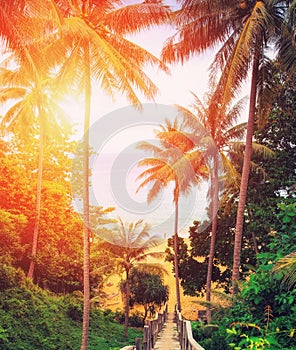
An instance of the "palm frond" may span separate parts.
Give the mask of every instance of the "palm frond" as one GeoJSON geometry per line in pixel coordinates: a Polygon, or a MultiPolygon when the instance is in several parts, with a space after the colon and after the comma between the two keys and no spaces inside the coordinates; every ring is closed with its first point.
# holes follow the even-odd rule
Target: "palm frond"
{"type": "Polygon", "coordinates": [[[215,59],[214,60],[211,64],[209,70],[209,81],[211,89],[212,91],[217,85],[217,77],[220,72],[222,72],[227,63],[231,56],[233,49],[233,48],[238,37],[238,31],[233,31],[233,32],[225,41],[221,47],[215,55],[215,59]]]}
{"type": "Polygon", "coordinates": [[[245,107],[248,97],[245,96],[235,103],[225,115],[224,119],[222,116],[221,130],[225,130],[232,126],[234,123],[238,121],[238,120],[241,116],[241,114],[245,107]]]}
{"type": "Polygon", "coordinates": [[[236,125],[234,126],[225,131],[224,135],[223,136],[224,141],[222,145],[220,146],[225,146],[231,142],[231,141],[238,140],[242,140],[242,139],[246,132],[247,124],[248,123],[242,123],[238,125],[236,125]]]}
{"type": "Polygon", "coordinates": [[[169,22],[170,18],[170,10],[168,6],[164,6],[161,2],[143,2],[143,3],[125,6],[113,11],[106,14],[104,18],[104,24],[116,32],[121,35],[129,33],[139,32],[139,31],[144,29],[148,29],[154,26],[163,24],[169,22]]]}
{"type": "MultiPolygon", "coordinates": [[[[166,275],[168,276],[169,274],[168,272],[163,265],[164,264],[156,263],[152,263],[146,264],[140,263],[138,264],[137,265],[137,270],[143,272],[147,272],[153,274],[157,274],[161,276],[166,275]]],[[[166,255],[162,252],[154,252],[156,253],[151,253],[150,256],[157,259],[164,258],[164,255],[166,255]]]]}
{"type": "Polygon", "coordinates": [[[184,61],[189,59],[194,53],[200,53],[205,51],[210,48],[214,48],[223,38],[226,34],[230,32],[230,21],[228,21],[228,16],[233,17],[233,11],[229,4],[224,3],[224,7],[216,2],[214,8],[213,4],[208,1],[204,1],[203,3],[198,3],[198,2],[190,4],[184,3],[175,20],[179,28],[178,32],[167,40],[162,51],[162,59],[166,62],[174,62],[179,61],[183,63],[184,61]],[[209,31],[209,26],[211,26],[211,30],[209,31]],[[212,11],[208,10],[212,7],[212,11]]]}
{"type": "Polygon", "coordinates": [[[200,122],[195,114],[191,111],[183,106],[178,105],[176,106],[179,112],[180,117],[182,118],[184,125],[190,129],[195,130],[197,130],[200,125],[200,122]]]}
{"type": "Polygon", "coordinates": [[[275,156],[275,152],[268,147],[264,145],[254,142],[252,144],[252,149],[253,153],[264,158],[265,159],[269,159],[275,156]]]}
{"type": "Polygon", "coordinates": [[[18,100],[23,97],[26,93],[28,91],[24,88],[18,87],[11,87],[7,88],[0,88],[0,103],[4,103],[8,101],[9,100],[18,100]]]}
{"type": "Polygon", "coordinates": [[[153,185],[152,187],[149,191],[147,195],[147,202],[150,203],[155,199],[163,187],[163,183],[157,180],[156,180],[153,185]]]}
{"type": "Polygon", "coordinates": [[[111,32],[108,36],[108,40],[116,49],[123,57],[127,57],[135,66],[139,66],[143,67],[149,65],[154,65],[166,73],[170,73],[169,69],[164,63],[151,53],[142,47],[127,39],[123,37],[116,35],[111,32]]]}
{"type": "Polygon", "coordinates": [[[258,108],[257,119],[257,124],[260,131],[266,123],[272,107],[272,105],[275,99],[281,86],[278,83],[275,78],[274,80],[275,68],[271,60],[266,57],[264,57],[261,61],[258,72],[257,97],[257,104],[258,108]]]}
{"type": "Polygon", "coordinates": [[[152,143],[145,141],[141,141],[143,142],[139,142],[136,147],[137,149],[145,151],[153,154],[157,154],[162,152],[162,150],[159,146],[152,143]]]}
{"type": "Polygon", "coordinates": [[[226,178],[228,186],[230,185],[235,188],[238,189],[239,189],[240,183],[240,175],[234,166],[231,160],[223,153],[221,153],[222,160],[223,164],[226,174],[226,178]]]}
{"type": "Polygon", "coordinates": [[[27,96],[23,99],[18,101],[13,105],[9,108],[2,120],[3,125],[6,125],[7,128],[17,128],[19,123],[20,128],[21,127],[25,125],[27,126],[31,124],[32,120],[34,120],[34,112],[32,109],[32,96],[27,96]],[[18,124],[18,120],[20,121],[18,124]]]}
{"type": "Polygon", "coordinates": [[[273,270],[275,272],[282,272],[284,275],[283,279],[283,283],[287,283],[288,288],[292,288],[295,285],[296,281],[296,253],[295,251],[293,252],[277,261],[277,262],[273,270]]]}

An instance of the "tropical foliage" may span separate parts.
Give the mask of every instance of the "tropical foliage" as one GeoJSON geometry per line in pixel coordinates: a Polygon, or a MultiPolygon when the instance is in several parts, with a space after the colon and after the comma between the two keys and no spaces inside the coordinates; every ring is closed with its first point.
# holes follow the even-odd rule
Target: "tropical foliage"
{"type": "Polygon", "coordinates": [[[99,87],[114,98],[118,92],[139,108],[143,99],[154,99],[158,90],[146,73],[147,65],[153,65],[168,73],[167,63],[184,62],[194,55],[211,50],[216,53],[210,69],[209,90],[203,102],[194,94],[194,104],[188,108],[179,106],[177,119],[167,121],[156,134],[159,144],[143,143],[138,147],[153,154],[139,163],[144,169],[139,177],[141,190],[146,189],[148,202],[154,199],[163,187],[172,185],[175,214],[173,238],[168,240],[167,260],[172,262],[176,283],[177,305],[181,308],[181,294],[179,279],[184,293],[194,296],[206,292],[207,321],[213,324],[194,323],[194,336],[207,349],[295,349],[295,238],[295,140],[296,136],[295,89],[295,1],[273,0],[258,1],[254,0],[205,1],[183,0],[175,12],[158,0],[135,3],[107,0],[78,0],[10,1],[0,0],[0,49],[2,54],[0,66],[0,135],[0,320],[0,347],[4,349],[77,349],[79,342],[83,350],[95,348],[106,349],[125,346],[128,334],[133,337],[141,335],[127,326],[143,325],[138,313],[130,316],[130,306],[144,305],[144,319],[150,307],[161,306],[168,298],[168,290],[163,281],[162,252],[157,252],[158,237],[150,234],[150,227],[140,218],[132,223],[107,216],[114,209],[91,205],[89,198],[90,177],[89,168],[89,127],[93,110],[92,99],[95,88],[99,87]],[[70,183],[71,164],[76,146],[71,124],[57,101],[68,95],[84,97],[84,139],[74,186],[80,187],[76,193],[83,204],[83,214],[74,209],[70,183]],[[208,219],[201,222],[194,221],[187,240],[179,236],[179,197],[187,193],[202,180],[210,181],[208,219]],[[169,22],[176,27],[175,34],[166,41],[160,59],[128,39],[128,35],[169,22]],[[120,275],[124,313],[101,309],[104,304],[104,287],[109,277],[116,274],[120,275]],[[249,117],[247,125],[234,125],[241,115],[240,88],[249,77],[250,82],[249,117]],[[209,297],[219,289],[227,302],[215,305],[209,297]],[[97,227],[101,233],[98,237],[89,226],[97,227]],[[241,140],[246,127],[246,143],[241,140]]]}
{"type": "MultiPolygon", "coordinates": [[[[265,53],[268,43],[276,43],[277,47],[281,47],[283,38],[290,50],[285,54],[285,62],[289,56],[289,62],[295,61],[295,39],[291,33],[295,28],[295,18],[290,16],[295,6],[293,2],[279,1],[210,1],[201,1],[185,0],[174,18],[175,22],[179,29],[167,42],[163,52],[164,61],[172,62],[180,60],[183,62],[195,53],[200,53],[219,45],[212,67],[211,80],[215,85],[217,72],[220,72],[216,97],[224,109],[238,93],[251,68],[251,80],[249,113],[244,157],[236,222],[232,277],[234,294],[236,290],[236,284],[239,278],[245,206],[251,162],[252,143],[255,121],[255,110],[258,102],[260,119],[256,120],[261,124],[264,110],[263,106],[270,101],[270,88],[266,73],[268,60],[265,53]],[[260,95],[266,97],[265,104],[259,99],[260,95]]],[[[279,50],[280,55],[284,50],[279,50]]],[[[293,63],[289,68],[293,68],[293,63]]]]}
{"type": "MultiPolygon", "coordinates": [[[[41,349],[49,350],[52,349],[78,349],[81,339],[81,325],[83,310],[83,305],[81,295],[69,294],[57,296],[50,293],[34,285],[24,277],[24,272],[1,264],[0,273],[0,284],[1,288],[0,303],[0,316],[1,320],[0,333],[0,348],[9,350],[26,348],[30,350],[41,349]],[[25,319],[25,322],[19,322],[25,319]]],[[[89,349],[92,350],[99,348],[103,350],[110,350],[110,348],[121,348],[125,346],[127,340],[123,336],[123,327],[120,323],[120,314],[107,310],[101,310],[97,308],[92,308],[90,316],[90,323],[91,327],[90,334],[89,349]]],[[[132,343],[136,337],[142,337],[142,333],[140,329],[130,329],[128,342],[132,343]]]]}
{"type": "MultiPolygon", "coordinates": [[[[169,291],[168,286],[164,285],[163,279],[161,275],[152,273],[145,271],[139,271],[135,268],[131,270],[130,276],[130,306],[133,307],[136,305],[142,305],[144,309],[143,326],[148,315],[153,319],[157,310],[162,308],[168,299],[169,295],[169,291]]],[[[126,290],[126,281],[121,282],[121,289],[124,294],[126,290]]]]}

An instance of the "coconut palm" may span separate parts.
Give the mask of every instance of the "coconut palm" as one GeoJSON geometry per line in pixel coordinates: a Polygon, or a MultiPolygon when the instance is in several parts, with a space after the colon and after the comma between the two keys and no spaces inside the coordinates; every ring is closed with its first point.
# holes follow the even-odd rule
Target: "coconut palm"
{"type": "Polygon", "coordinates": [[[204,155],[207,160],[208,164],[212,164],[210,173],[210,180],[211,184],[209,193],[211,204],[211,239],[207,273],[206,290],[207,314],[207,321],[209,324],[211,317],[210,309],[211,293],[211,287],[213,263],[215,251],[215,246],[217,226],[217,216],[219,196],[219,178],[222,176],[229,182],[237,186],[238,178],[239,177],[237,171],[227,156],[227,150],[232,147],[234,142],[241,140],[245,132],[246,126],[246,122],[235,126],[235,123],[238,119],[245,102],[243,98],[230,108],[221,108],[217,100],[213,98],[214,94],[207,94],[206,101],[206,105],[193,93],[194,101],[192,105],[192,111],[180,106],[178,107],[185,124],[192,128],[194,134],[200,134],[203,129],[207,133],[204,137],[204,142],[200,142],[201,145],[205,146],[204,155]],[[221,170],[226,172],[222,174],[221,170]]]}
{"type": "Polygon", "coordinates": [[[129,308],[130,298],[130,282],[129,278],[131,269],[136,268],[141,271],[148,271],[152,273],[163,273],[165,271],[161,265],[153,263],[148,263],[147,260],[149,257],[154,258],[161,258],[165,255],[161,252],[155,252],[151,251],[151,248],[155,247],[161,243],[157,236],[151,236],[149,233],[149,225],[140,220],[131,223],[125,222],[120,218],[118,218],[118,223],[115,227],[109,239],[101,244],[100,249],[108,254],[116,269],[120,274],[124,273],[125,283],[125,311],[124,336],[127,337],[128,333],[129,308]]]}
{"type": "Polygon", "coordinates": [[[232,278],[234,286],[233,290],[235,293],[235,284],[239,278],[240,258],[244,214],[250,166],[257,94],[257,87],[260,80],[260,68],[264,60],[264,51],[270,41],[280,43],[282,34],[287,26],[285,15],[291,2],[277,0],[273,1],[238,0],[226,1],[207,1],[184,0],[181,9],[175,16],[175,22],[180,29],[167,42],[162,55],[166,62],[171,62],[179,60],[184,61],[194,54],[204,52],[208,49],[212,49],[221,45],[215,57],[212,67],[211,79],[214,80],[218,70],[221,72],[221,89],[217,91],[217,95],[223,106],[227,106],[229,102],[235,97],[251,68],[251,82],[249,112],[243,168],[236,222],[233,271],[232,278]]]}
{"type": "Polygon", "coordinates": [[[144,166],[149,168],[146,170],[139,176],[139,178],[147,177],[138,188],[143,187],[149,182],[153,181],[154,183],[151,190],[148,192],[147,199],[148,203],[157,195],[163,186],[167,186],[172,180],[175,183],[174,194],[175,211],[174,230],[173,240],[174,242],[174,266],[176,289],[176,294],[177,306],[179,310],[181,309],[180,290],[179,282],[178,253],[178,221],[179,197],[180,193],[179,192],[178,181],[173,169],[165,160],[157,158],[149,158],[140,162],[138,166],[144,166]],[[149,175],[147,174],[149,171],[149,175]]]}
{"type": "MultiPolygon", "coordinates": [[[[246,98],[242,98],[232,106],[228,108],[222,108],[215,98],[215,92],[212,94],[207,94],[205,104],[193,93],[194,99],[191,110],[178,106],[180,112],[186,126],[191,127],[194,134],[202,134],[201,130],[205,130],[205,135],[200,141],[199,148],[205,148],[204,152],[204,156],[210,168],[210,178],[211,184],[209,194],[211,205],[211,222],[212,220],[210,251],[209,256],[206,287],[207,317],[207,322],[210,322],[211,315],[210,310],[211,287],[212,271],[215,248],[219,191],[221,187],[221,176],[224,189],[221,201],[230,205],[238,195],[241,178],[239,172],[243,157],[243,149],[244,143],[241,141],[246,131],[246,123],[234,124],[239,119],[241,111],[244,107],[246,98]]],[[[267,147],[256,143],[252,143],[253,153],[261,156],[265,158],[270,158],[274,153],[267,147]]],[[[258,174],[260,171],[259,166],[252,162],[251,166],[258,174]]]]}
{"type": "Polygon", "coordinates": [[[85,97],[84,126],[84,137],[83,196],[84,244],[84,307],[83,326],[81,350],[87,349],[89,320],[89,300],[90,296],[89,273],[89,160],[89,132],[91,109],[92,81],[96,81],[110,96],[116,90],[126,95],[133,104],[140,105],[138,94],[140,90],[149,100],[155,95],[157,88],[142,70],[143,65],[147,63],[159,65],[161,69],[166,70],[165,66],[154,56],[139,46],[126,39],[124,35],[128,33],[139,31],[164,22],[168,19],[169,9],[158,2],[147,2],[123,7],[121,1],[104,0],[99,2],[94,0],[79,0],[74,2],[66,0],[55,0],[63,16],[63,36],[52,45],[48,47],[48,58],[50,62],[55,62],[61,66],[58,79],[63,83],[64,81],[71,82],[83,92],[85,97]]]}
{"type": "Polygon", "coordinates": [[[173,198],[175,206],[174,234],[173,238],[174,244],[174,267],[176,286],[177,307],[181,310],[180,290],[179,283],[178,260],[178,233],[179,199],[181,194],[187,194],[190,190],[191,186],[198,183],[198,178],[207,176],[207,170],[205,167],[203,158],[200,152],[194,149],[195,139],[193,135],[189,135],[182,131],[182,125],[180,128],[176,119],[172,125],[168,120],[166,126],[161,126],[161,130],[157,133],[157,137],[160,141],[161,145],[157,146],[147,142],[143,142],[137,147],[146,151],[152,152],[153,157],[144,159],[138,163],[139,166],[148,168],[139,175],[138,179],[143,180],[137,190],[144,187],[150,182],[154,183],[147,195],[148,202],[151,202],[158,194],[161,189],[173,181],[174,189],[173,198]]]}
{"type": "Polygon", "coordinates": [[[5,102],[11,100],[15,103],[7,112],[2,121],[2,126],[8,129],[23,125],[29,126],[36,116],[39,120],[40,143],[39,150],[38,173],[36,201],[36,216],[33,237],[31,260],[28,277],[33,278],[39,230],[42,172],[42,167],[44,132],[46,128],[48,129],[50,119],[54,120],[58,113],[61,117],[65,115],[55,102],[53,95],[53,82],[49,67],[44,59],[43,50],[45,45],[60,22],[54,2],[50,0],[47,0],[41,3],[33,1],[29,3],[24,1],[1,1],[0,12],[0,36],[4,46],[8,52],[8,58],[2,62],[4,68],[1,69],[1,79],[2,83],[1,92],[1,102],[5,102]],[[14,71],[5,68],[5,64],[17,66],[14,71]]]}
{"type": "MultiPolygon", "coordinates": [[[[29,266],[28,277],[33,279],[34,275],[35,262],[37,254],[37,248],[40,224],[41,189],[42,185],[43,157],[44,142],[47,133],[49,137],[61,137],[63,134],[61,120],[65,122],[66,120],[65,114],[56,102],[57,95],[53,78],[50,73],[44,59],[41,49],[27,45],[26,49],[30,54],[30,61],[22,61],[21,65],[12,70],[4,67],[0,69],[0,77],[2,84],[0,91],[0,102],[3,103],[11,101],[12,105],[8,109],[1,121],[1,126],[9,133],[12,129],[21,138],[25,138],[29,130],[39,124],[39,144],[38,167],[38,173],[36,199],[36,208],[32,247],[30,267],[29,266]],[[59,116],[59,123],[57,117],[57,116],[59,116]]],[[[7,64],[11,62],[9,57],[7,64]]]]}

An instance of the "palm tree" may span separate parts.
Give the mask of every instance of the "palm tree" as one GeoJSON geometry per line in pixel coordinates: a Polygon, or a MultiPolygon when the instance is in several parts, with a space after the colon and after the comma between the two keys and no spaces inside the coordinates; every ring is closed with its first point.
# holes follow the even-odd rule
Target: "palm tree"
{"type": "Polygon", "coordinates": [[[220,45],[211,68],[211,81],[217,75],[217,71],[221,71],[221,89],[216,92],[223,107],[227,105],[236,95],[252,67],[249,112],[243,168],[236,222],[234,250],[234,257],[232,278],[235,292],[235,284],[239,278],[240,258],[244,214],[252,149],[252,140],[254,128],[257,93],[257,87],[260,80],[260,68],[264,61],[264,52],[267,42],[275,42],[280,43],[281,35],[287,26],[285,15],[291,2],[278,0],[274,1],[237,0],[227,1],[207,1],[184,0],[181,9],[175,16],[175,22],[180,28],[175,35],[168,40],[162,54],[165,62],[183,61],[187,59],[194,53],[200,53],[220,45]]]}
{"type": "MultiPolygon", "coordinates": [[[[45,62],[42,50],[34,46],[32,47],[27,45],[26,49],[30,54],[30,60],[26,61],[22,61],[22,64],[13,70],[5,68],[1,68],[0,73],[0,77],[2,84],[0,91],[0,102],[4,103],[9,101],[13,102],[2,119],[1,123],[4,128],[9,131],[13,130],[18,131],[19,138],[26,137],[29,128],[36,128],[36,121],[39,125],[39,144],[38,167],[38,173],[36,197],[36,206],[34,230],[30,265],[28,273],[28,277],[34,279],[34,272],[40,226],[40,213],[43,164],[43,154],[44,144],[46,137],[45,133],[47,132],[49,136],[60,137],[63,133],[62,124],[57,122],[57,114],[60,120],[66,121],[65,115],[62,110],[55,101],[57,95],[53,79],[45,62]]],[[[8,64],[12,58],[8,58],[8,64]]]]}
{"type": "Polygon", "coordinates": [[[33,237],[31,260],[28,277],[33,278],[34,274],[35,260],[37,253],[37,248],[39,229],[41,194],[43,149],[45,127],[48,128],[50,119],[54,120],[58,113],[61,117],[65,115],[55,102],[53,95],[53,83],[49,68],[44,59],[43,50],[54,29],[58,27],[60,20],[53,0],[47,0],[41,3],[37,1],[29,3],[22,1],[1,1],[0,12],[0,37],[10,56],[4,62],[10,64],[19,65],[14,71],[4,68],[1,69],[1,78],[2,84],[0,102],[13,101],[17,101],[7,112],[2,120],[2,124],[6,128],[14,128],[19,125],[26,123],[30,124],[29,119],[33,120],[36,116],[39,120],[40,145],[39,150],[38,173],[36,200],[36,216],[33,237]]]}
{"type": "Polygon", "coordinates": [[[211,295],[211,287],[213,263],[214,259],[217,225],[217,218],[219,195],[219,179],[222,175],[228,182],[237,183],[238,173],[227,156],[227,151],[236,140],[241,140],[245,132],[246,126],[246,122],[235,126],[245,102],[243,98],[230,108],[222,108],[214,97],[215,93],[207,95],[206,102],[206,107],[202,102],[194,93],[194,102],[192,105],[192,111],[180,106],[178,107],[185,124],[192,128],[193,131],[196,135],[205,131],[204,142],[201,140],[199,147],[206,147],[204,151],[204,156],[207,160],[208,164],[212,164],[210,173],[210,180],[211,184],[210,189],[211,211],[211,239],[207,273],[206,288],[207,316],[207,321],[209,324],[211,317],[210,307],[211,295]],[[221,175],[221,170],[225,172],[221,175]]]}
{"type": "Polygon", "coordinates": [[[179,198],[182,193],[188,193],[192,185],[198,183],[198,176],[203,177],[207,174],[200,151],[194,150],[194,144],[193,135],[188,135],[181,130],[182,126],[179,127],[176,119],[172,125],[168,120],[166,126],[161,126],[161,131],[157,132],[157,137],[160,141],[161,145],[160,147],[147,142],[143,142],[137,147],[153,153],[154,157],[144,159],[138,163],[139,166],[148,168],[139,175],[138,179],[144,179],[136,191],[153,181],[154,184],[147,194],[147,202],[151,202],[158,194],[162,187],[164,187],[173,182],[175,186],[173,195],[175,206],[174,235],[174,266],[176,289],[177,307],[181,311],[181,304],[178,265],[178,228],[179,198]]]}
{"type": "Polygon", "coordinates": [[[56,0],[57,5],[63,16],[63,36],[49,48],[48,58],[51,62],[64,63],[61,67],[59,74],[60,81],[71,81],[76,86],[83,89],[85,98],[84,125],[84,157],[83,176],[84,180],[83,191],[84,251],[84,303],[83,326],[81,350],[86,350],[88,341],[90,285],[89,280],[89,132],[91,108],[92,80],[96,80],[106,92],[112,95],[115,90],[125,94],[132,103],[139,106],[140,102],[137,92],[142,91],[146,97],[152,99],[158,89],[141,69],[145,63],[158,64],[162,70],[166,70],[165,66],[154,56],[139,46],[126,39],[124,34],[138,31],[142,29],[147,29],[154,25],[160,24],[168,20],[169,9],[158,2],[145,2],[140,4],[118,7],[119,2],[104,0],[99,2],[92,0],[79,0],[74,2],[65,0],[56,0]]]}
{"type": "Polygon", "coordinates": [[[158,264],[152,263],[148,263],[147,260],[149,257],[156,258],[163,258],[163,252],[153,252],[148,249],[155,247],[161,243],[157,236],[150,236],[149,231],[149,226],[141,220],[131,223],[123,222],[121,218],[118,218],[118,224],[116,225],[111,237],[109,235],[109,243],[107,240],[101,244],[101,249],[107,253],[114,264],[118,272],[125,274],[125,311],[124,336],[127,337],[128,331],[129,312],[130,294],[130,270],[136,267],[140,271],[164,273],[164,269],[158,264]]]}

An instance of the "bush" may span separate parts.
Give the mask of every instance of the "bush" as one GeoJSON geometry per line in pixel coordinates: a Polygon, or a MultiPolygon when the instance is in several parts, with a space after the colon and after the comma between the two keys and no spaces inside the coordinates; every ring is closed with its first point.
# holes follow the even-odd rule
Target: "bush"
{"type": "MultiPolygon", "coordinates": [[[[129,326],[138,328],[142,328],[144,325],[144,320],[143,322],[144,317],[145,316],[141,313],[137,311],[135,312],[129,316],[129,326]]],[[[120,310],[116,310],[115,314],[114,312],[113,315],[113,320],[117,320],[115,321],[122,325],[124,322],[125,317],[124,312],[123,312],[120,310]]],[[[105,309],[104,313],[106,311],[105,309]]]]}
{"type": "Polygon", "coordinates": [[[124,317],[124,312],[123,312],[120,310],[116,310],[114,318],[117,323],[122,324],[124,323],[125,315],[124,317]]]}
{"type": "Polygon", "coordinates": [[[139,312],[134,312],[136,313],[131,314],[129,318],[129,325],[132,327],[136,327],[140,328],[144,326],[144,320],[143,322],[144,316],[143,314],[139,312]]]}
{"type": "Polygon", "coordinates": [[[205,325],[201,322],[192,322],[192,333],[195,340],[203,347],[208,350],[224,350],[229,349],[225,339],[225,335],[226,335],[224,327],[219,327],[215,324],[205,325]]]}
{"type": "Polygon", "coordinates": [[[82,304],[69,304],[66,311],[67,316],[71,319],[75,321],[77,321],[81,322],[83,318],[83,309],[82,304]]]}
{"type": "Polygon", "coordinates": [[[14,267],[3,264],[1,264],[0,267],[0,291],[3,291],[7,289],[19,286],[24,280],[25,276],[22,270],[18,269],[15,269],[14,267]]]}

